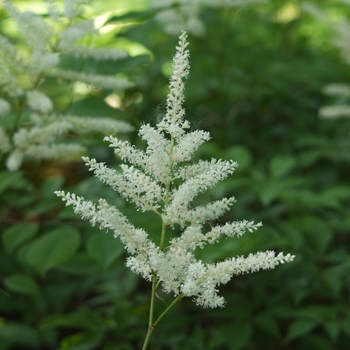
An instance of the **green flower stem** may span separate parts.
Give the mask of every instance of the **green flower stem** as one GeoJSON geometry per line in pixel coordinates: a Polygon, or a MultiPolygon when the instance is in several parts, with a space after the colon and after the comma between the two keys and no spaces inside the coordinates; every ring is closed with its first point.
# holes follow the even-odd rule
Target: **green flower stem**
{"type": "Polygon", "coordinates": [[[148,329],[144,342],[142,349],[142,350],[146,350],[149,340],[151,334],[154,328],[155,327],[153,322],[154,314],[154,306],[155,298],[157,287],[157,277],[155,273],[153,274],[152,285],[152,291],[150,305],[149,320],[148,329]]]}
{"type": "Polygon", "coordinates": [[[13,102],[15,108],[14,108],[16,113],[15,117],[15,121],[12,129],[9,134],[9,138],[12,139],[12,137],[17,130],[18,129],[19,121],[21,117],[23,108],[24,108],[24,104],[19,102],[18,98],[16,97],[13,102]]]}
{"type": "Polygon", "coordinates": [[[183,296],[183,294],[179,294],[173,301],[162,313],[157,319],[154,323],[153,320],[154,304],[155,294],[156,290],[153,291],[153,286],[155,286],[155,279],[157,278],[153,277],[152,291],[151,306],[150,310],[149,325],[145,340],[143,345],[142,350],[146,350],[147,348],[148,342],[151,335],[153,331],[157,325],[160,321],[166,314],[183,296]]]}
{"type": "MultiPolygon", "coordinates": [[[[172,136],[169,152],[169,165],[168,167],[169,171],[169,175],[171,175],[173,163],[172,155],[175,141],[173,137],[172,136]]],[[[165,212],[169,203],[169,195],[170,191],[171,181],[165,184],[165,191],[164,206],[164,210],[165,212]]],[[[163,221],[162,226],[162,228],[160,242],[160,249],[163,250],[164,248],[165,236],[166,230],[166,226],[163,221]]]]}
{"type": "Polygon", "coordinates": [[[153,330],[155,327],[170,309],[180,300],[181,300],[184,295],[183,294],[179,294],[174,300],[163,312],[157,319],[153,324],[153,330]]]}
{"type": "Polygon", "coordinates": [[[161,236],[160,243],[160,248],[162,251],[164,247],[165,235],[166,230],[166,226],[163,221],[162,226],[161,236]]]}
{"type": "MultiPolygon", "coordinates": [[[[160,282],[157,282],[157,276],[154,271],[152,281],[152,292],[150,304],[149,320],[148,329],[143,345],[142,350],[146,350],[147,348],[150,337],[154,329],[163,317],[183,296],[182,294],[178,295],[174,300],[163,312],[158,318],[155,322],[153,322],[154,316],[154,308],[156,292],[159,286],[160,282]]],[[[164,208],[165,211],[169,203],[169,197],[171,181],[165,184],[165,191],[164,208]]],[[[172,137],[169,152],[169,174],[171,174],[173,163],[172,156],[174,144],[174,139],[172,137]]],[[[160,249],[164,250],[165,235],[167,226],[163,221],[162,226],[160,242],[160,249]]]]}

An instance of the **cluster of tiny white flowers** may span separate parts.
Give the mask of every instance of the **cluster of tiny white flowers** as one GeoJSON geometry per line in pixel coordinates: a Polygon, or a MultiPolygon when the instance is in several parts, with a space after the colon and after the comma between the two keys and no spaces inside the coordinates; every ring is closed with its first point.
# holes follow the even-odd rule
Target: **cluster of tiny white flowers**
{"type": "Polygon", "coordinates": [[[349,21],[344,19],[342,21],[334,23],[334,27],[337,34],[333,42],[338,49],[339,49],[342,56],[347,63],[350,64],[350,46],[348,42],[349,42],[350,36],[349,32],[350,30],[350,25],[349,21]]]}
{"type": "Polygon", "coordinates": [[[21,12],[14,6],[10,0],[3,0],[4,7],[15,21],[17,25],[18,31],[20,32],[27,43],[27,45],[35,50],[42,52],[46,52],[46,46],[50,43],[51,39],[54,34],[54,30],[52,26],[48,23],[41,17],[37,15],[30,11],[21,12]]]}
{"type": "Polygon", "coordinates": [[[45,53],[37,51],[34,51],[32,55],[32,61],[29,66],[31,71],[33,75],[37,75],[44,71],[48,70],[55,67],[59,64],[59,55],[56,53],[45,53]]]}
{"type": "Polygon", "coordinates": [[[11,110],[11,105],[7,102],[9,101],[3,100],[5,99],[0,98],[0,118],[2,118],[9,114],[11,110]]]}
{"type": "MultiPolygon", "coordinates": [[[[82,154],[84,149],[80,144],[56,143],[56,139],[70,132],[78,134],[84,134],[94,132],[98,132],[102,133],[111,132],[126,133],[131,131],[132,127],[128,123],[107,118],[96,118],[69,116],[54,116],[44,119],[40,115],[32,114],[31,119],[35,125],[29,129],[24,127],[17,130],[12,137],[13,149],[9,140],[4,130],[3,147],[0,146],[0,150],[5,153],[12,150],[6,163],[9,170],[13,171],[18,169],[21,165],[24,157],[47,160],[70,156],[71,157],[82,154]]],[[[42,97],[44,102],[46,96],[39,93],[35,98],[39,97],[40,100],[42,97]]],[[[37,110],[40,104],[35,103],[37,110]]],[[[42,107],[41,112],[44,112],[42,107]]]]}
{"type": "Polygon", "coordinates": [[[76,133],[80,135],[93,132],[96,132],[104,134],[108,133],[127,133],[132,131],[133,127],[129,123],[121,121],[108,118],[100,117],[86,117],[66,116],[62,116],[57,118],[66,121],[71,125],[72,130],[76,133]]]}
{"type": "Polygon", "coordinates": [[[323,92],[324,93],[328,95],[341,95],[346,97],[350,97],[350,86],[346,84],[329,84],[325,86],[324,86],[322,90],[323,92]]]}
{"type": "Polygon", "coordinates": [[[0,33],[0,48],[1,46],[0,55],[0,72],[1,70],[0,79],[0,85],[4,92],[8,93],[12,93],[18,89],[18,80],[17,76],[12,73],[15,71],[22,72],[24,69],[24,65],[22,61],[18,56],[16,48],[10,43],[8,39],[4,37],[0,33]]]}
{"type": "Polygon", "coordinates": [[[67,28],[61,32],[60,41],[59,46],[64,50],[66,50],[74,47],[77,41],[86,36],[84,35],[97,33],[97,31],[94,26],[94,24],[92,20],[86,20],[82,22],[77,22],[67,28]]]}
{"type": "Polygon", "coordinates": [[[111,136],[105,138],[118,156],[128,164],[122,164],[118,171],[87,157],[82,157],[86,164],[97,177],[126,199],[134,203],[137,209],[143,212],[152,211],[158,215],[162,223],[162,229],[159,246],[154,243],[143,229],[137,228],[116,208],[101,198],[97,206],[85,199],[74,194],[57,191],[56,193],[68,205],[72,205],[75,212],[90,221],[92,225],[99,224],[100,228],[113,230],[115,236],[121,239],[130,255],[127,259],[126,265],[133,271],[149,281],[156,279],[166,293],[172,293],[176,296],[193,298],[196,304],[206,307],[222,307],[225,303],[224,297],[218,295],[218,286],[226,283],[235,275],[273,268],[282,263],[292,261],[295,256],[279,254],[270,251],[251,254],[247,257],[236,257],[212,264],[207,264],[196,258],[195,250],[209,244],[215,244],[223,235],[229,238],[242,236],[246,231],[253,232],[263,224],[244,220],[214,226],[210,229],[206,229],[208,222],[215,220],[230,208],[236,200],[232,197],[214,201],[202,206],[194,206],[194,200],[197,195],[206,191],[232,174],[237,166],[237,162],[217,160],[193,162],[193,154],[203,142],[209,139],[209,133],[201,131],[189,132],[190,123],[184,119],[185,111],[183,107],[184,97],[184,79],[188,76],[189,66],[189,53],[187,49],[186,33],[182,32],[173,64],[174,71],[170,81],[170,89],[167,100],[167,107],[165,116],[154,128],[149,125],[142,125],[139,134],[148,143],[144,152],[128,143],[111,136]],[[181,235],[171,238],[166,236],[174,226],[182,230],[181,235]]]}
{"type": "Polygon", "coordinates": [[[170,80],[169,89],[170,91],[167,98],[167,108],[165,117],[156,125],[159,130],[166,130],[172,137],[178,138],[182,136],[189,127],[190,125],[188,121],[184,120],[185,112],[183,107],[184,97],[184,86],[185,88],[184,79],[188,78],[189,70],[189,52],[186,48],[188,44],[186,41],[186,36],[180,36],[179,46],[176,47],[177,50],[173,60],[173,73],[170,80]]]}
{"type": "Polygon", "coordinates": [[[42,126],[35,126],[29,129],[25,128],[19,128],[12,138],[13,148],[6,161],[7,168],[12,171],[18,170],[21,165],[24,158],[26,156],[37,159],[56,159],[64,156],[81,153],[83,149],[79,144],[60,144],[54,143],[57,137],[64,135],[72,129],[71,124],[66,121],[56,121],[42,126]]]}
{"type": "Polygon", "coordinates": [[[20,128],[15,134],[13,138],[14,143],[18,148],[22,149],[26,149],[26,147],[33,144],[37,144],[41,143],[43,144],[47,144],[54,141],[57,136],[61,136],[68,132],[71,128],[71,126],[68,122],[64,121],[57,122],[51,123],[45,126],[39,127],[34,127],[30,129],[20,128]]]}
{"type": "Polygon", "coordinates": [[[79,72],[70,70],[57,68],[55,67],[47,73],[48,75],[70,81],[79,81],[98,88],[109,89],[123,89],[128,88],[133,85],[131,82],[124,78],[120,78],[112,76],[101,75],[95,74],[88,74],[83,72],[79,72]]]}
{"type": "Polygon", "coordinates": [[[165,2],[161,1],[155,1],[155,0],[150,3],[156,8],[160,8],[162,9],[156,16],[156,18],[162,26],[167,33],[173,35],[177,35],[184,28],[191,34],[199,37],[204,36],[205,32],[205,26],[203,22],[200,17],[200,4],[191,3],[187,2],[183,2],[174,9],[174,5],[175,1],[169,1],[165,2]]]}
{"type": "Polygon", "coordinates": [[[30,114],[30,122],[22,125],[22,118],[18,117],[17,125],[6,130],[5,126],[0,128],[1,143],[0,148],[1,153],[8,153],[6,163],[9,170],[18,170],[26,156],[38,159],[55,159],[62,156],[81,154],[83,147],[73,144],[56,143],[58,139],[68,133],[81,134],[93,132],[111,133],[128,132],[133,129],[130,124],[108,118],[99,118],[56,115],[54,111],[54,102],[41,88],[42,82],[48,77],[57,78],[58,83],[67,83],[83,82],[92,88],[113,89],[124,89],[133,85],[126,79],[111,75],[88,74],[84,72],[65,69],[59,67],[60,59],[64,53],[80,58],[92,58],[98,60],[118,60],[127,56],[126,52],[111,48],[89,47],[77,45],[77,41],[89,35],[98,33],[92,20],[86,20],[81,17],[85,6],[91,1],[81,0],[64,0],[63,7],[55,0],[46,0],[49,17],[40,16],[28,10],[23,12],[16,8],[11,0],[3,0],[3,9],[9,13],[9,19],[14,21],[18,32],[23,42],[21,46],[13,43],[0,33],[0,118],[5,118],[14,114],[24,112],[30,114]],[[13,103],[12,107],[9,102],[13,103]]]}
{"type": "Polygon", "coordinates": [[[325,119],[335,119],[339,118],[350,117],[350,106],[348,105],[336,105],[332,106],[325,106],[321,107],[318,113],[319,113],[319,117],[325,119]]]}
{"type": "Polygon", "coordinates": [[[0,152],[5,153],[9,152],[10,151],[12,147],[9,139],[7,135],[5,130],[1,127],[0,128],[0,152]]]}
{"type": "MultiPolygon", "coordinates": [[[[50,144],[44,147],[41,145],[32,145],[26,148],[24,155],[38,160],[47,160],[58,159],[62,158],[69,159],[74,155],[81,154],[85,151],[85,148],[78,144],[64,144],[50,144]]],[[[11,170],[9,166],[10,171],[11,170]]]]}
{"type": "MultiPolygon", "coordinates": [[[[9,87],[9,82],[3,81],[4,77],[6,71],[11,72],[11,76],[15,76],[26,71],[33,76],[44,72],[49,73],[51,68],[57,67],[59,63],[59,57],[57,52],[68,52],[76,56],[83,57],[92,57],[103,60],[110,59],[115,60],[126,57],[126,53],[112,48],[90,48],[79,45],[76,42],[87,35],[97,34],[98,30],[94,26],[93,21],[89,20],[81,20],[81,16],[84,10],[84,6],[90,2],[81,0],[65,0],[63,7],[64,18],[53,0],[48,1],[49,18],[46,20],[41,16],[37,15],[30,11],[21,12],[14,6],[10,0],[4,0],[3,5],[5,9],[16,23],[18,31],[26,42],[27,48],[31,55],[28,56],[28,52],[24,55],[19,55],[17,48],[8,41],[4,36],[0,35],[0,45],[2,49],[0,55],[0,68],[4,62],[4,67],[0,80],[1,85],[6,86],[8,91],[15,95],[18,82],[15,79],[9,87]]],[[[62,78],[71,80],[74,79],[80,80],[78,76],[70,79],[66,77],[73,72],[64,73],[61,69],[62,78]]],[[[118,85],[117,80],[107,83],[109,89],[113,84],[113,89],[118,85]]],[[[120,87],[125,87],[125,80],[120,80],[120,87]]],[[[102,81],[102,76],[97,76],[95,80],[102,81]]],[[[95,84],[92,77],[89,79],[95,84]]],[[[110,76],[106,76],[107,81],[110,76]]],[[[86,82],[88,79],[81,80],[86,82]]]]}
{"type": "Polygon", "coordinates": [[[190,1],[186,0],[151,0],[151,6],[160,10],[157,14],[156,18],[162,25],[166,32],[172,35],[178,35],[183,29],[195,36],[204,36],[206,28],[204,23],[201,18],[201,8],[204,6],[214,8],[220,8],[239,7],[253,4],[264,3],[268,0],[194,0],[190,1]]]}
{"type": "MultiPolygon", "coordinates": [[[[303,10],[307,12],[314,17],[323,23],[327,23],[333,30],[332,44],[338,49],[344,61],[349,65],[350,63],[350,46],[349,42],[350,38],[350,23],[348,19],[344,17],[339,20],[339,18],[335,21],[331,16],[317,5],[310,2],[305,2],[302,6],[303,10]]],[[[323,87],[323,92],[327,95],[338,97],[339,95],[338,104],[341,100],[341,104],[330,105],[321,107],[318,113],[319,117],[323,119],[327,119],[350,118],[350,105],[348,101],[350,94],[350,85],[339,83],[332,83],[334,84],[329,84],[323,87]]],[[[350,5],[350,3],[346,0],[343,3],[350,5]]]]}
{"type": "Polygon", "coordinates": [[[122,59],[127,57],[127,53],[124,51],[111,48],[96,47],[92,48],[79,45],[75,45],[72,49],[68,49],[66,50],[74,55],[74,56],[81,57],[85,58],[90,57],[94,58],[98,60],[117,60],[122,59]]]}
{"type": "MultiPolygon", "coordinates": [[[[338,105],[333,105],[325,106],[321,107],[318,113],[320,118],[324,119],[328,119],[349,118],[350,116],[350,104],[340,104],[338,105]]],[[[342,100],[350,98],[350,85],[342,84],[328,84],[322,89],[325,94],[332,96],[341,96],[342,100]]]]}
{"type": "Polygon", "coordinates": [[[92,0],[66,0],[64,4],[64,13],[65,17],[71,20],[83,15],[84,11],[84,6],[90,4],[92,0]]]}
{"type": "Polygon", "coordinates": [[[48,96],[41,92],[36,90],[32,90],[34,91],[28,91],[27,94],[27,103],[28,107],[32,109],[33,111],[40,112],[43,114],[47,114],[52,111],[53,107],[53,105],[52,101],[48,96]]]}

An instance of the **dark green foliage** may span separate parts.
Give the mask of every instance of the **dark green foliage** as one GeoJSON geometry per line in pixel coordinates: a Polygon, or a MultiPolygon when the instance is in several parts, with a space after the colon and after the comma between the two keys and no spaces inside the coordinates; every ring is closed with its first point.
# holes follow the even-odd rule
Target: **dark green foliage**
{"type": "MultiPolygon", "coordinates": [[[[289,22],[276,22],[276,12],[288,1],[271,1],[268,5],[236,10],[202,10],[207,33],[204,38],[189,37],[191,57],[191,74],[186,87],[186,109],[193,126],[210,131],[213,139],[202,148],[202,156],[237,160],[239,167],[235,174],[207,195],[213,198],[234,195],[238,201],[224,219],[262,221],[264,226],[255,232],[197,252],[207,262],[268,249],[296,254],[294,262],[271,271],[237,277],[220,289],[227,300],[226,308],[210,310],[197,307],[189,300],[183,300],[162,320],[151,339],[150,349],[262,350],[271,349],[347,350],[350,339],[350,120],[319,120],[317,110],[329,101],[320,93],[323,85],[334,82],[346,83],[350,81],[350,71],[326,40],[321,46],[316,36],[326,31],[323,26],[305,14],[289,22]]],[[[146,331],[150,286],[124,267],[126,254],[118,240],[113,239],[111,232],[100,232],[63,207],[53,192],[64,187],[94,201],[101,197],[121,208],[134,223],[157,235],[158,226],[156,218],[138,213],[97,180],[90,177],[80,164],[31,164],[22,171],[11,173],[3,169],[0,173],[1,246],[0,257],[1,288],[0,293],[0,350],[20,349],[119,350],[140,349],[146,331]]],[[[153,53],[152,63],[141,56],[122,62],[120,67],[108,65],[97,67],[95,62],[85,62],[89,67],[106,73],[117,72],[136,78],[137,84],[123,95],[125,114],[137,124],[152,122],[162,110],[167,92],[167,68],[178,38],[169,37],[155,21],[153,10],[110,18],[111,23],[133,20],[136,24],[121,31],[125,38],[142,44],[153,53]]],[[[72,105],[72,110],[83,116],[88,109],[92,115],[108,113],[94,107],[103,100],[93,96],[72,105]]],[[[85,139],[93,156],[113,164],[111,152],[94,139],[85,139]]],[[[172,300],[172,296],[161,294],[155,306],[161,312],[172,300]]],[[[332,8],[334,2],[328,1],[323,6],[332,8]]],[[[129,138],[140,143],[134,134],[129,138]]]]}

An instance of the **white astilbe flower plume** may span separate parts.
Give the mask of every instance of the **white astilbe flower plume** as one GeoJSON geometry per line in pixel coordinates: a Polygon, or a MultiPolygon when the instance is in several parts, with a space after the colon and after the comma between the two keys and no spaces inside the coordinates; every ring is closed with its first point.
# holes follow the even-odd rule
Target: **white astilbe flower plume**
{"type": "MultiPolygon", "coordinates": [[[[349,42],[350,36],[350,22],[344,11],[344,16],[340,16],[339,18],[333,18],[319,6],[310,2],[306,2],[302,4],[302,8],[304,11],[323,23],[327,23],[333,32],[333,37],[330,42],[338,49],[341,56],[346,64],[350,65],[350,46],[349,42]]],[[[349,102],[350,92],[350,85],[342,83],[332,83],[323,87],[323,93],[336,98],[335,104],[322,106],[319,110],[319,117],[323,119],[329,119],[350,118],[350,106],[349,102]]],[[[342,0],[341,2],[349,6],[350,6],[349,0],[342,0]]]]}
{"type": "Polygon", "coordinates": [[[157,13],[156,18],[162,26],[164,31],[172,35],[177,35],[184,29],[193,36],[203,37],[206,31],[205,22],[202,17],[202,13],[203,8],[210,8],[213,10],[223,8],[233,8],[247,6],[251,4],[255,4],[266,3],[266,0],[194,0],[190,1],[186,0],[150,0],[150,5],[158,10],[157,13]]]}
{"type": "Polygon", "coordinates": [[[87,157],[82,157],[89,169],[102,181],[143,212],[152,211],[157,214],[162,224],[158,245],[152,241],[145,230],[137,228],[115,207],[110,205],[103,199],[96,205],[81,197],[61,191],[55,192],[68,205],[72,205],[76,213],[103,229],[112,230],[115,237],[121,239],[130,255],[127,259],[126,265],[133,271],[149,281],[156,281],[166,293],[171,293],[178,298],[186,296],[192,298],[199,305],[212,308],[225,306],[224,298],[218,295],[218,286],[227,283],[233,276],[265,269],[271,269],[280,264],[292,261],[295,256],[271,251],[252,253],[246,257],[240,256],[211,264],[202,262],[195,255],[195,250],[209,244],[214,244],[222,237],[230,238],[239,237],[247,231],[254,231],[263,224],[244,220],[214,226],[208,229],[208,224],[217,219],[232,206],[235,201],[233,197],[214,201],[197,207],[194,202],[198,195],[212,188],[220,181],[231,175],[237,166],[237,162],[212,159],[208,161],[193,162],[193,155],[200,145],[211,138],[208,132],[200,131],[189,131],[190,123],[185,119],[184,100],[184,82],[189,72],[189,53],[187,49],[186,33],[182,32],[173,62],[173,73],[170,80],[170,89],[167,99],[166,113],[162,120],[154,127],[147,124],[140,127],[139,136],[148,143],[145,150],[139,150],[128,142],[110,136],[105,138],[124,163],[119,170],[110,169],[105,165],[87,157]],[[181,234],[172,238],[167,236],[174,227],[181,229],[181,234]]]}
{"type": "MultiPolygon", "coordinates": [[[[116,61],[128,57],[127,53],[111,47],[93,47],[80,44],[83,38],[100,33],[91,19],[85,19],[82,15],[90,0],[46,0],[48,16],[43,16],[36,14],[30,10],[20,11],[11,0],[3,0],[3,10],[8,13],[8,18],[16,27],[17,36],[14,41],[0,33],[0,120],[12,117],[13,121],[5,121],[0,128],[0,157],[5,156],[7,168],[12,171],[18,170],[26,160],[32,159],[43,160],[66,159],[73,158],[83,153],[84,148],[74,140],[69,140],[72,136],[90,133],[117,134],[134,130],[130,124],[117,120],[113,117],[92,115],[81,117],[66,114],[77,103],[83,106],[91,93],[95,96],[95,89],[124,89],[133,85],[125,78],[116,76],[116,74],[99,74],[98,61],[116,61]],[[50,96],[56,89],[46,88],[52,84],[59,86],[64,84],[62,91],[66,98],[57,97],[56,93],[50,96]],[[78,83],[83,83],[87,90],[86,93],[81,94],[73,87],[78,83]],[[96,65],[96,69],[85,68],[84,59],[88,59],[96,65]],[[80,64],[73,64],[73,69],[68,69],[71,65],[62,64],[66,58],[80,64]],[[60,113],[55,109],[60,105],[60,113]]],[[[101,101],[105,96],[101,92],[97,100],[101,101]]]]}

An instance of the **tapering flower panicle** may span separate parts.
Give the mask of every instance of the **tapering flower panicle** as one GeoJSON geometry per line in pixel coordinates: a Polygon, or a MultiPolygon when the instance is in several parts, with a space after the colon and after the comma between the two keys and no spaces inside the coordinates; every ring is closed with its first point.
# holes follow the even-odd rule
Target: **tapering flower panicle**
{"type": "Polygon", "coordinates": [[[253,232],[263,224],[245,220],[226,223],[207,228],[209,223],[217,219],[231,207],[236,200],[232,197],[214,201],[203,205],[195,205],[194,201],[198,195],[210,189],[233,173],[237,166],[237,162],[213,159],[193,162],[193,156],[198,147],[210,138],[209,132],[200,131],[189,131],[190,123],[185,119],[184,102],[184,81],[189,73],[189,53],[187,49],[186,33],[182,32],[173,61],[173,73],[170,79],[170,88],[165,116],[155,127],[145,124],[139,130],[140,137],[148,143],[145,150],[138,149],[126,141],[122,141],[112,136],[104,137],[123,162],[119,170],[111,169],[105,165],[87,157],[82,157],[86,164],[97,177],[127,200],[133,203],[137,209],[143,212],[152,211],[159,216],[162,226],[158,246],[149,237],[147,232],[132,225],[122,212],[101,199],[97,206],[82,197],[60,191],[55,193],[68,205],[72,205],[75,212],[90,221],[92,225],[98,224],[101,229],[110,229],[125,245],[130,255],[127,259],[126,265],[133,271],[149,281],[156,278],[166,293],[172,293],[176,296],[187,296],[193,298],[196,303],[204,307],[222,307],[225,303],[224,297],[218,295],[218,285],[226,283],[235,275],[267,269],[271,269],[280,264],[292,261],[295,256],[276,254],[272,251],[252,253],[247,257],[236,257],[212,264],[207,264],[196,258],[195,253],[196,248],[202,248],[207,244],[214,244],[223,236],[230,238],[242,236],[246,231],[253,232]],[[166,236],[175,226],[181,230],[181,234],[173,238],[166,236]]]}
{"type": "Polygon", "coordinates": [[[180,37],[179,46],[176,47],[177,50],[173,60],[173,73],[170,79],[170,84],[169,86],[170,90],[167,98],[166,115],[157,125],[159,130],[166,130],[174,137],[182,135],[187,128],[189,128],[189,123],[184,119],[185,111],[183,107],[184,97],[184,89],[185,85],[184,80],[188,77],[189,71],[189,52],[186,48],[188,44],[186,41],[187,36],[185,32],[183,32],[180,37]]]}

